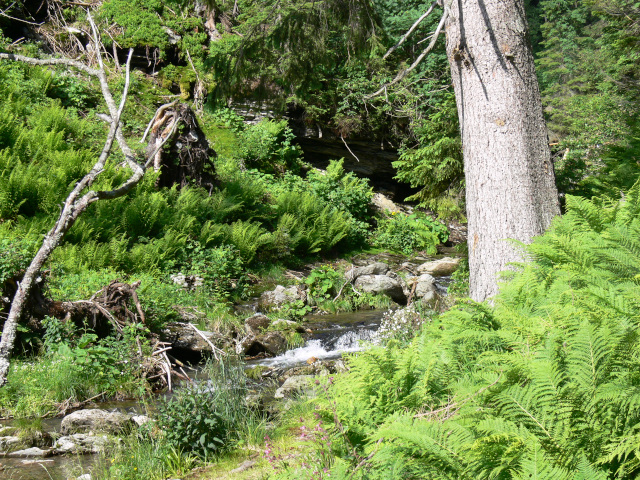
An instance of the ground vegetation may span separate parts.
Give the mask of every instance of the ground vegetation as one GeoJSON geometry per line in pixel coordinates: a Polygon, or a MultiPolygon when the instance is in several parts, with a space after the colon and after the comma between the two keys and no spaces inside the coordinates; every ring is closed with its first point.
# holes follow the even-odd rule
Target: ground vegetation
{"type": "MultiPolygon", "coordinates": [[[[430,253],[448,238],[443,219],[465,219],[461,140],[445,46],[441,42],[409,73],[375,97],[370,96],[416,61],[440,19],[430,15],[403,43],[390,51],[432,3],[420,1],[215,1],[202,3],[107,0],[93,4],[93,12],[103,36],[109,85],[121,89],[127,48],[133,48],[130,98],[123,113],[122,132],[127,139],[140,139],[158,106],[176,99],[189,105],[210,148],[199,172],[162,179],[162,171],[151,171],[126,197],[88,207],[43,267],[19,328],[8,384],[0,390],[1,416],[55,415],[93,398],[152,398],[151,370],[136,368],[153,354],[152,337],[168,322],[189,320],[201,329],[229,333],[243,326],[231,307],[281,283],[305,285],[310,301],[288,304],[270,316],[298,321],[312,309],[331,312],[392,304],[387,298],[363,295],[344,282],[344,256],[367,248],[377,252],[430,253]],[[294,135],[295,122],[281,119],[282,113],[341,142],[367,136],[400,154],[395,166],[399,178],[415,187],[413,214],[377,212],[372,206],[373,188],[336,159],[322,172],[308,166],[294,135]],[[70,322],[46,308],[48,302],[86,302],[115,280],[134,286],[146,318],[99,332],[84,320],[70,322]],[[269,102],[274,118],[247,123],[234,104],[245,100],[269,102]],[[174,281],[181,275],[202,282],[187,288],[174,281]]],[[[211,371],[212,389],[187,388],[150,416],[174,436],[153,428],[125,437],[122,444],[104,453],[94,474],[104,479],[203,478],[634,478],[637,474],[637,346],[638,124],[638,5],[632,0],[530,0],[525,5],[564,216],[530,246],[521,246],[527,260],[508,273],[493,306],[468,301],[468,269],[460,268],[450,289],[459,305],[445,314],[419,310],[389,316],[382,344],[348,359],[350,372],[318,379],[319,399],[294,401],[277,414],[246,402],[247,380],[233,367],[211,371]],[[256,463],[242,472],[235,471],[244,461],[256,463]]],[[[61,69],[1,61],[0,74],[0,320],[7,316],[10,299],[64,199],[102,147],[105,124],[94,115],[104,110],[100,91],[80,74],[61,69]]],[[[28,2],[0,2],[1,51],[45,58],[64,56],[92,62],[86,10],[74,3],[52,2],[38,11],[28,2]]],[[[107,190],[124,180],[116,159],[96,185],[107,190]]],[[[292,329],[287,340],[299,345],[301,335],[292,329]]],[[[138,314],[133,299],[124,310],[138,314]]],[[[142,155],[147,145],[131,142],[142,155]]],[[[192,137],[185,129],[180,144],[192,137]]]]}

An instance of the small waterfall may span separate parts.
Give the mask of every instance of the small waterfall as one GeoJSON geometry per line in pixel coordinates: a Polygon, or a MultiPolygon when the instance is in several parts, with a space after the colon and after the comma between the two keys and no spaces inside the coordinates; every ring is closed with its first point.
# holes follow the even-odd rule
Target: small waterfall
{"type": "Polygon", "coordinates": [[[316,323],[313,336],[301,347],[290,350],[276,357],[264,359],[256,362],[256,364],[267,366],[288,367],[304,364],[309,358],[324,359],[331,359],[338,358],[343,353],[361,351],[366,343],[374,341],[382,317],[383,311],[366,311],[320,317],[323,321],[316,323]]]}

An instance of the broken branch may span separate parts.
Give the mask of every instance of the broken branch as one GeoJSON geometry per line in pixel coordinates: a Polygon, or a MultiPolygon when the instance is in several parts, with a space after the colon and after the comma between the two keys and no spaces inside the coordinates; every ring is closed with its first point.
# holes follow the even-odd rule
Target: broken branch
{"type": "Polygon", "coordinates": [[[410,67],[398,73],[394,80],[382,86],[379,90],[372,94],[365,97],[366,100],[377,96],[385,92],[387,88],[396,84],[406,77],[406,76],[418,66],[426,56],[434,47],[448,16],[448,12],[445,11],[429,44],[417,58],[410,67]]]}

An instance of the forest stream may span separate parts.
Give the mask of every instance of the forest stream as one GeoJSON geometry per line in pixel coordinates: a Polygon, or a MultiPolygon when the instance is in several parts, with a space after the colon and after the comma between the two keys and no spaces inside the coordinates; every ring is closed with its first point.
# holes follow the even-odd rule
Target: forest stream
{"type": "MultiPolygon", "coordinates": [[[[378,330],[386,310],[361,310],[360,311],[330,315],[308,315],[305,319],[305,325],[313,332],[301,347],[291,349],[276,357],[248,360],[245,365],[247,370],[260,367],[273,372],[262,380],[254,381],[249,390],[250,395],[260,395],[266,398],[265,403],[281,401],[272,397],[275,389],[283,383],[282,376],[287,372],[307,365],[311,359],[323,362],[339,359],[343,353],[352,353],[366,348],[366,344],[376,343],[378,330]]],[[[90,472],[100,457],[96,453],[82,455],[60,455],[47,458],[1,458],[4,470],[0,472],[0,478],[15,480],[39,480],[46,478],[53,480],[66,480],[70,478],[84,478],[80,476],[90,472]]],[[[143,414],[148,407],[137,401],[125,400],[103,402],[94,406],[98,408],[133,415],[143,414]]],[[[44,430],[54,437],[60,433],[61,418],[43,419],[44,430]]],[[[437,277],[436,285],[440,294],[445,294],[452,277],[437,277]]],[[[203,375],[195,374],[196,381],[204,383],[208,379],[203,375]]],[[[10,422],[4,422],[5,426],[11,426],[10,422]]],[[[171,396],[170,392],[162,396],[171,396]]],[[[151,401],[151,409],[155,402],[151,401]]]]}

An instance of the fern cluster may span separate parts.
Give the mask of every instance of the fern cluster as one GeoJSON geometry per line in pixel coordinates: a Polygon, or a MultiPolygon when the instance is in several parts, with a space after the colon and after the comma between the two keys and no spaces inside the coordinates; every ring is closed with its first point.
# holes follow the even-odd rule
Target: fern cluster
{"type": "Polygon", "coordinates": [[[567,215],[556,220],[549,232],[526,248],[531,259],[506,281],[493,307],[470,303],[433,319],[407,347],[392,343],[385,349],[376,348],[350,359],[351,372],[338,378],[326,406],[330,416],[333,402],[348,444],[354,446],[358,455],[337,451],[335,473],[353,478],[382,479],[417,478],[442,479],[583,479],[636,478],[640,471],[640,340],[637,333],[640,320],[640,181],[620,200],[567,198],[567,215]]]}

